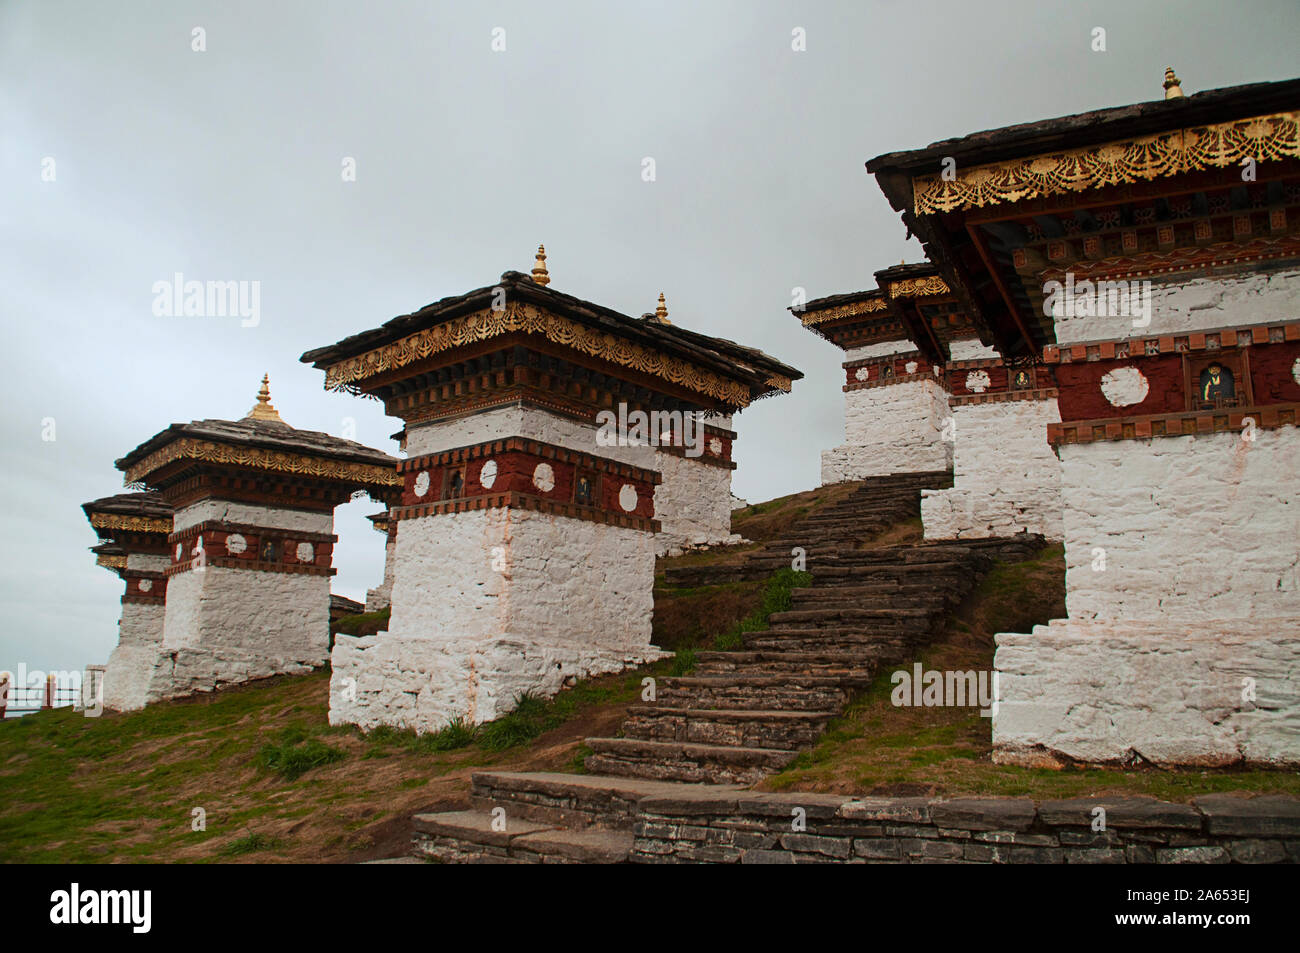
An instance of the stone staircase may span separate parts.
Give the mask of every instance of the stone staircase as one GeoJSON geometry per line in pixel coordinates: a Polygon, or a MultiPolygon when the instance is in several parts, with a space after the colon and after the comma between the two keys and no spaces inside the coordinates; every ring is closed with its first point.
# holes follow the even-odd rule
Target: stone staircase
{"type": "Polygon", "coordinates": [[[415,855],[452,862],[611,862],[627,857],[637,805],[647,798],[700,797],[754,783],[787,765],[799,751],[814,746],[828,724],[883,666],[910,662],[918,649],[944,630],[949,615],[996,560],[1026,558],[1043,545],[1042,537],[928,543],[857,549],[863,539],[919,511],[919,488],[939,482],[930,474],[867,481],[847,498],[812,515],[790,539],[779,540],[751,557],[765,575],[790,565],[790,547],[805,546],[813,587],[794,590],[791,609],[771,615],[768,629],[746,633],[739,651],[702,651],[690,676],[658,679],[655,702],[631,707],[619,737],[588,739],[587,776],[480,772],[473,777],[474,811],[416,816],[415,855]],[[502,808],[497,827],[489,813],[492,808],[502,808]]]}
{"type": "Polygon", "coordinates": [[[775,571],[790,566],[794,548],[802,548],[810,566],[835,558],[841,550],[855,548],[862,542],[893,526],[920,516],[920,489],[952,487],[952,474],[948,470],[890,475],[865,479],[850,493],[838,501],[819,508],[801,519],[781,538],[767,541],[761,549],[751,553],[738,565],[705,565],[670,567],[665,572],[665,582],[671,586],[696,586],[765,578],[775,571]]]}

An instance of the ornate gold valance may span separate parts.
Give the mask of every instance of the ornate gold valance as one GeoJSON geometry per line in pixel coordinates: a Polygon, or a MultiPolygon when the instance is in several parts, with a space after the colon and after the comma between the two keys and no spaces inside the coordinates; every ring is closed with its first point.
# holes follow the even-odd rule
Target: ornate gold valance
{"type": "Polygon", "coordinates": [[[395,469],[379,465],[327,459],[301,454],[250,447],[240,447],[190,438],[181,438],[170,443],[136,463],[126,473],[124,481],[127,485],[135,484],[157,468],[178,459],[190,459],[203,462],[238,465],[268,470],[292,473],[365,485],[400,486],[402,482],[395,469]]]}
{"type": "Polygon", "coordinates": [[[927,277],[906,279],[889,283],[889,293],[891,298],[917,297],[947,295],[951,293],[949,288],[943,278],[937,275],[927,277]]]}
{"type": "Polygon", "coordinates": [[[108,513],[92,513],[89,519],[91,526],[96,529],[119,530],[126,531],[171,534],[173,523],[170,518],[154,518],[108,513]]]}
{"type": "MultiPolygon", "coordinates": [[[[693,364],[578,323],[528,303],[512,302],[501,310],[483,309],[414,333],[398,341],[343,360],[326,368],[325,388],[330,390],[355,389],[356,383],[386,371],[395,370],[444,351],[516,332],[531,333],[597,358],[669,381],[741,408],[750,404],[749,389],[741,382],[727,379],[693,364]]],[[[783,390],[790,389],[788,380],[783,390]]]]}
{"type": "Polygon", "coordinates": [[[944,180],[939,174],[912,179],[914,211],[918,214],[932,214],[1150,180],[1191,172],[1237,165],[1249,157],[1258,162],[1300,157],[1300,128],[1296,113],[1279,113],[1214,125],[1186,128],[1072,150],[976,166],[959,172],[953,181],[944,180]]]}
{"type": "Polygon", "coordinates": [[[812,312],[804,312],[800,315],[802,323],[805,327],[810,327],[820,324],[840,319],[879,312],[887,310],[887,302],[882,298],[873,298],[850,303],[812,312]]]}

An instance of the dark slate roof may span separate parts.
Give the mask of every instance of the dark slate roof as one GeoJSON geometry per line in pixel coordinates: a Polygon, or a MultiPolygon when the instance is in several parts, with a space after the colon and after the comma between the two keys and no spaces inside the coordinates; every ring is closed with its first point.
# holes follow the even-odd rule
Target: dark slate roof
{"type": "Polygon", "coordinates": [[[112,541],[108,541],[89,548],[89,550],[97,556],[126,556],[127,552],[124,548],[112,541]]]}
{"type": "Polygon", "coordinates": [[[101,512],[143,517],[169,519],[173,514],[173,508],[159,493],[152,491],[119,493],[118,494],[81,504],[88,519],[92,513],[101,512]]]}
{"type": "Polygon", "coordinates": [[[882,288],[889,282],[898,281],[915,278],[929,277],[939,273],[938,269],[935,264],[929,261],[911,263],[901,263],[875,272],[875,276],[882,288]]]}
{"type": "Polygon", "coordinates": [[[1102,109],[1041,121],[1022,123],[937,142],[920,149],[883,154],[868,161],[865,168],[874,174],[887,169],[937,171],[942,158],[953,157],[961,165],[977,165],[1021,156],[1078,148],[1133,136],[1139,136],[1172,129],[1223,122],[1279,111],[1294,111],[1300,104],[1300,78],[1222,88],[1165,100],[1157,82],[1152,86],[1162,97],[1129,105],[1102,109]]]}
{"type": "Polygon", "coordinates": [[[498,286],[507,289],[507,295],[537,304],[577,321],[623,338],[691,361],[731,379],[742,381],[759,391],[769,390],[766,380],[774,374],[798,381],[803,373],[758,350],[725,339],[704,335],[673,325],[663,325],[630,316],[535,283],[528,274],[508,270],[499,282],[464,294],[445,297],[414,312],[391,319],[378,328],[356,334],[331,345],[306,351],[300,360],[322,369],[340,360],[386,345],[416,332],[489,305],[498,286]]]}
{"type": "Polygon", "coordinates": [[[190,437],[233,445],[304,454],[338,460],[395,467],[397,460],[383,452],[352,441],[334,437],[322,432],[300,430],[282,422],[262,419],[245,418],[237,421],[208,419],[187,423],[175,423],[152,437],[115,462],[117,468],[124,471],[153,452],[182,437],[190,437]]]}

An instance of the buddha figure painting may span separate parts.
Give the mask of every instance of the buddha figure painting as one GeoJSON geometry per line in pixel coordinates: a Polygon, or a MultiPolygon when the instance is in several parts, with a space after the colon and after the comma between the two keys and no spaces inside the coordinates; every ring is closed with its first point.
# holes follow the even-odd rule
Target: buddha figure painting
{"type": "Polygon", "coordinates": [[[592,481],[588,474],[583,473],[578,475],[575,486],[575,502],[584,505],[591,505],[593,502],[593,492],[592,481]]]}
{"type": "Polygon", "coordinates": [[[1029,388],[1031,385],[1031,380],[1029,372],[1023,369],[1016,371],[1013,381],[1013,387],[1017,389],[1029,388]]]}
{"type": "Polygon", "coordinates": [[[1227,402],[1235,401],[1235,390],[1233,376],[1231,372],[1217,363],[1212,363],[1201,373],[1199,383],[1199,399],[1202,404],[1217,405],[1227,402]]]}

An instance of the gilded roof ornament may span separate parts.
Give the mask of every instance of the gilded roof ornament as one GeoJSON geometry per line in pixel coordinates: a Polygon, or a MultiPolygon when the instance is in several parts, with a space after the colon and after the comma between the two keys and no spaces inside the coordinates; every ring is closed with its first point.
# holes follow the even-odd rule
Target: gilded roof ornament
{"type": "Polygon", "coordinates": [[[257,397],[257,402],[244,419],[263,420],[284,423],[278,412],[270,402],[269,387],[269,374],[264,374],[257,397]]]}
{"type": "Polygon", "coordinates": [[[668,318],[668,313],[666,305],[665,295],[661,292],[658,297],[658,301],[654,315],[653,322],[657,324],[666,325],[670,325],[671,323],[668,318]]]}
{"type": "Polygon", "coordinates": [[[545,252],[544,245],[539,244],[535,264],[531,271],[532,278],[535,283],[544,286],[548,285],[550,281],[549,274],[545,263],[547,256],[545,252]]]}
{"type": "Polygon", "coordinates": [[[1179,80],[1172,67],[1167,67],[1165,71],[1164,78],[1163,87],[1165,91],[1165,99],[1179,98],[1184,96],[1179,80]]]}

